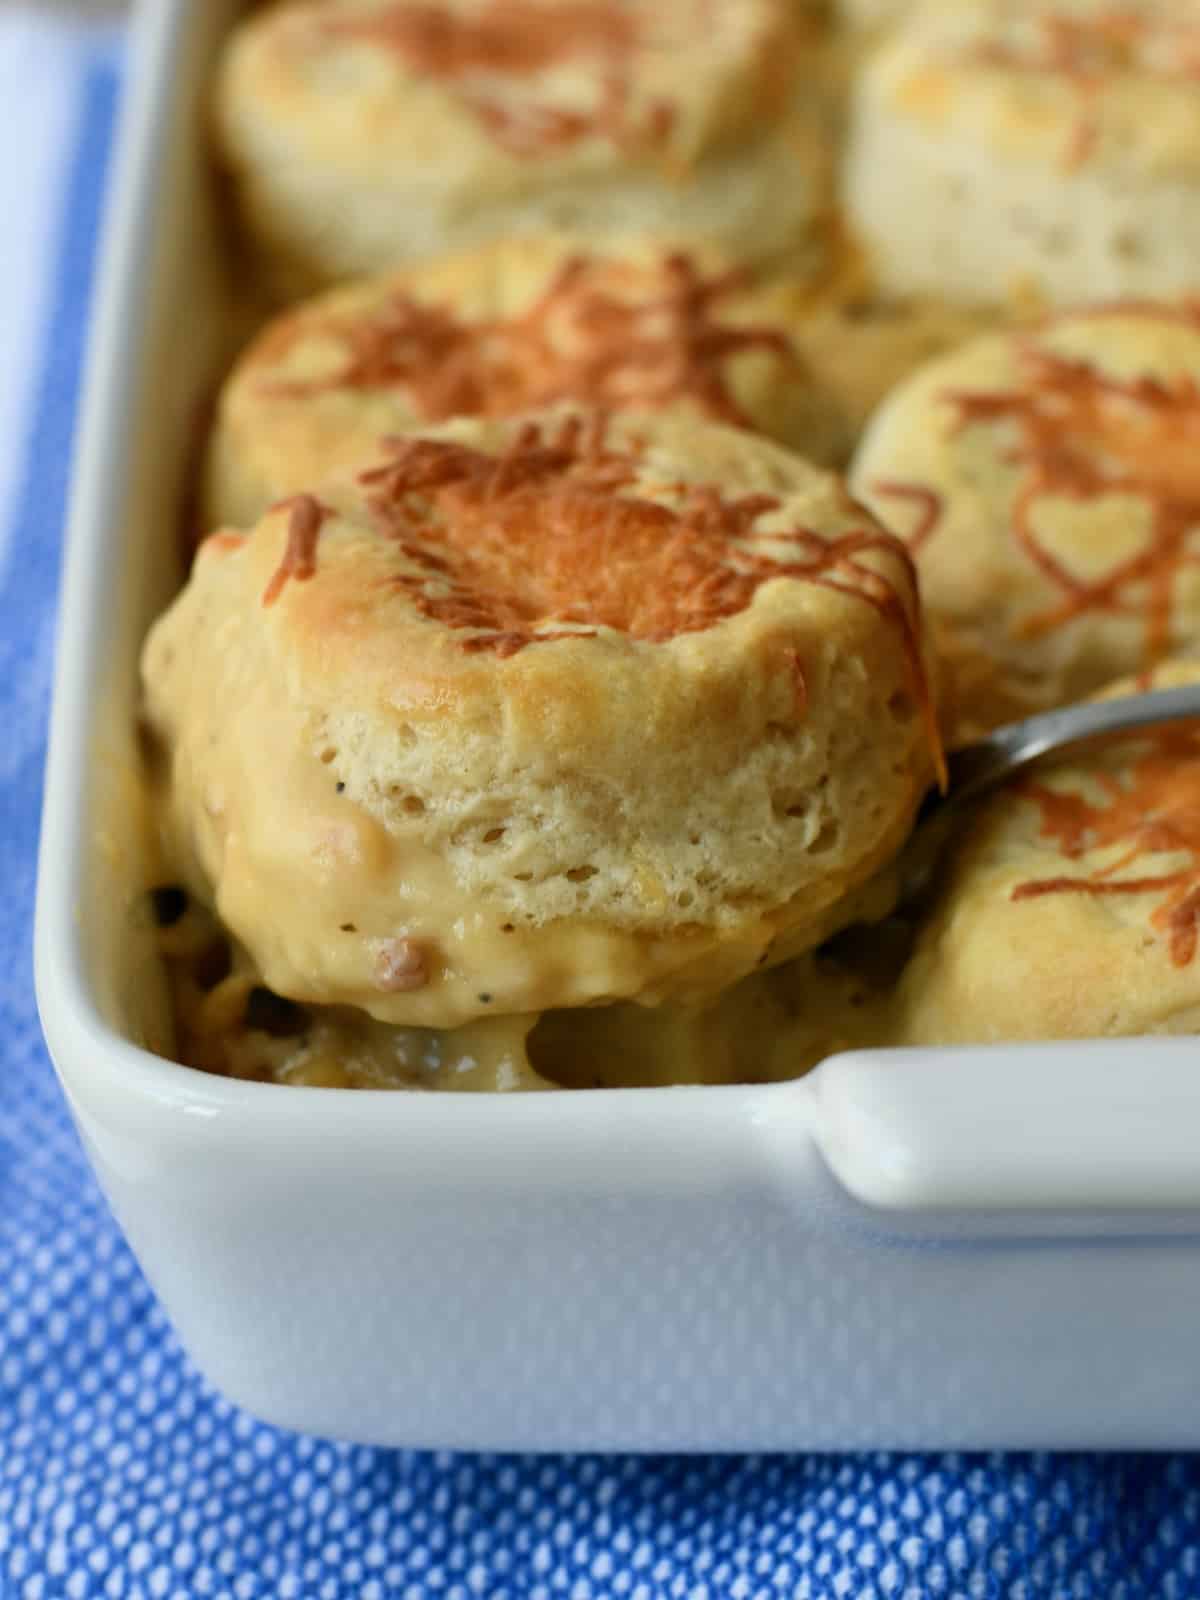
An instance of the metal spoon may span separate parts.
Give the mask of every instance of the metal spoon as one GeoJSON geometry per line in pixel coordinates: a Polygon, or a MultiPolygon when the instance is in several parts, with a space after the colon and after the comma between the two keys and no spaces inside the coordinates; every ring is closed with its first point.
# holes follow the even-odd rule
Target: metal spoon
{"type": "Polygon", "coordinates": [[[947,755],[948,782],[944,793],[933,792],[926,798],[917,825],[899,860],[900,906],[906,906],[921,895],[945,846],[961,822],[964,809],[1043,758],[1129,736],[1142,730],[1182,723],[1200,723],[1200,683],[1193,685],[1065,707],[998,728],[981,739],[947,755]]]}

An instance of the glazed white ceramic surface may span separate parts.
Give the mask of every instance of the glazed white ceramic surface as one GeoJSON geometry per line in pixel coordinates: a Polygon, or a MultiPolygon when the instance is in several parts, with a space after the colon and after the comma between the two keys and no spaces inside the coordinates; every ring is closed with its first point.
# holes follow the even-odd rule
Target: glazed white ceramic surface
{"type": "Polygon", "coordinates": [[[110,211],[69,537],[36,928],[38,998],[49,1046],[100,1182],[194,1360],[230,1396],[266,1420],[370,1443],[490,1448],[687,1450],[889,1446],[1200,1446],[1200,1045],[1189,1039],[844,1056],[793,1085],[489,1097],[304,1090],[226,1081],[173,1065],[140,1047],[164,1028],[165,997],[139,892],[150,880],[135,778],[136,658],[145,626],[178,581],[178,508],[203,402],[230,348],[229,279],[204,145],[204,90],[233,0],[143,0],[110,211]]]}

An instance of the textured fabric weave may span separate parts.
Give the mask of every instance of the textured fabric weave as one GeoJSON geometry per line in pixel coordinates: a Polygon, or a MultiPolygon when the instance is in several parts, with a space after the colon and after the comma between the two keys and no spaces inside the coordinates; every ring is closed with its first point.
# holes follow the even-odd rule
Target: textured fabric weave
{"type": "Polygon", "coordinates": [[[189,1366],[96,1191],[45,1057],[34,1009],[29,939],[57,564],[92,255],[117,78],[112,49],[59,32],[37,44],[44,78],[30,72],[30,33],[6,28],[0,11],[0,86],[29,82],[30,112],[0,140],[4,217],[24,215],[3,186],[54,167],[53,140],[63,141],[47,224],[0,236],[0,334],[6,341],[0,416],[10,417],[0,449],[13,449],[12,492],[0,507],[0,758],[0,1108],[0,1600],[227,1597],[231,1600],[466,1600],[470,1597],[786,1600],[793,1597],[989,1597],[1122,1600],[1200,1596],[1200,1472],[1192,1459],[834,1457],[662,1459],[444,1457],[353,1448],[285,1434],[259,1425],[218,1398],[189,1366]],[[41,251],[49,294],[16,285],[16,247],[41,251]],[[13,362],[20,322],[38,321],[37,360],[13,362]],[[30,139],[39,145],[36,162],[13,154],[30,139]]]}

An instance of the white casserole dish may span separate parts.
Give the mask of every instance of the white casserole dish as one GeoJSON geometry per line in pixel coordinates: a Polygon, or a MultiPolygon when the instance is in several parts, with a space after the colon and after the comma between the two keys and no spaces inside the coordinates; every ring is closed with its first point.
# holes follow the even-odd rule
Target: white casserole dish
{"type": "Polygon", "coordinates": [[[161,1033],[166,999],[138,892],[148,884],[135,773],[136,661],[146,625],[175,587],[178,510],[198,408],[228,354],[231,320],[203,133],[205,84],[236,0],[142,0],[111,206],[71,518],[41,860],[36,942],[38,1000],[49,1045],[97,1175],[191,1355],[228,1396],[274,1423],[366,1442],[482,1448],[774,1449],[815,1447],[1200,1446],[1200,1048],[1189,1039],[842,1056],[793,1085],[484,1097],[322,1091],[221,1080],[166,1062],[140,1046],[161,1033]]]}

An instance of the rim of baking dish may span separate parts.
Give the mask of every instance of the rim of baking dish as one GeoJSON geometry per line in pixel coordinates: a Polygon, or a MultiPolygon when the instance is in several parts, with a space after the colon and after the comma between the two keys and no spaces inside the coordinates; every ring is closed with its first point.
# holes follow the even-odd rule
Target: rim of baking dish
{"type": "MultiPolygon", "coordinates": [[[[119,564],[108,559],[118,536],[122,486],[131,446],[124,427],[135,393],[145,338],[142,266],[153,257],[173,98],[173,67],[188,39],[189,0],[141,0],[137,12],[106,215],[68,518],[38,878],[35,936],[36,991],[46,1038],[71,1104],[105,1115],[119,1102],[125,1122],[161,1116],[235,1144],[281,1136],[298,1144],[331,1137],[394,1141],[401,1127],[422,1143],[436,1135],[442,1162],[475,1152],[489,1171],[528,1172],[528,1139],[556,1150],[555,1171],[569,1182],[573,1157],[610,1149],[615,1138],[689,1157],[655,1163],[645,1182],[700,1181],[705,1160],[714,1174],[734,1147],[787,1178],[802,1144],[814,1144],[840,1186],[862,1205],[891,1212],[1084,1211],[1100,1216],[1200,1208],[1200,1041],[1177,1038],[858,1052],[831,1057],[803,1078],[777,1083],[510,1095],[403,1094],[392,1090],[327,1091],[222,1078],[158,1057],[132,1043],[103,1020],[88,981],[77,908],[88,845],[84,775],[91,761],[96,684],[103,655],[103,600],[118,583],[119,564]]],[[[623,1184],[638,1168],[627,1157],[620,1162],[623,1184]]]]}

